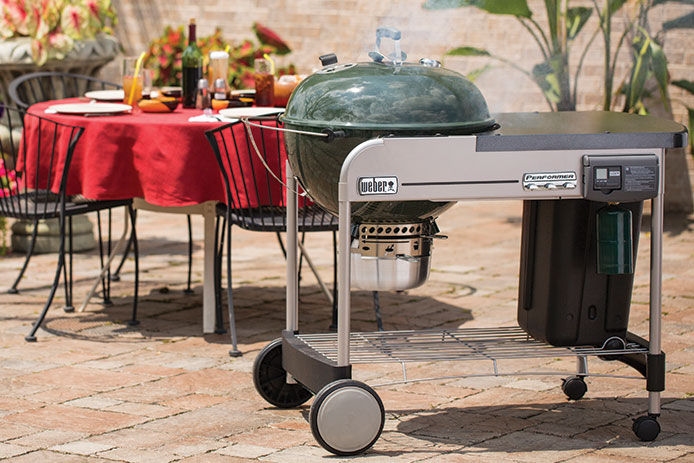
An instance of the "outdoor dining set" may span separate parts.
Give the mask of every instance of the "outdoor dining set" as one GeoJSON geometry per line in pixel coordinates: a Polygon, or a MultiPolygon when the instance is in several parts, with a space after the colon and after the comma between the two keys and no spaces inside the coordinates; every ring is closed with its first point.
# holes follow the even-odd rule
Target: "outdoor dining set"
{"type": "MultiPolygon", "coordinates": [[[[100,113],[83,111],[98,108],[97,102],[84,96],[117,90],[122,86],[81,75],[43,72],[20,77],[10,85],[11,103],[0,106],[3,122],[14,135],[2,141],[2,156],[5,168],[13,173],[13,179],[0,199],[0,212],[3,216],[37,222],[42,219],[59,218],[60,248],[53,283],[43,309],[26,337],[27,342],[34,340],[64,276],[66,312],[74,310],[72,288],[72,217],[90,212],[109,211],[122,207],[126,211],[124,232],[107,257],[102,259],[103,268],[88,297],[78,310],[82,310],[100,285],[100,295],[108,302],[110,282],[117,279],[126,257],[131,250],[134,257],[133,311],[128,325],[138,324],[138,247],[136,229],[136,211],[140,209],[188,215],[189,249],[188,292],[191,284],[192,238],[190,214],[201,214],[204,222],[203,333],[224,332],[221,287],[223,245],[231,249],[230,229],[233,224],[249,230],[274,232],[282,244],[280,233],[286,230],[285,203],[286,197],[279,182],[268,176],[264,163],[271,164],[279,177],[283,175],[286,156],[281,133],[264,128],[277,126],[274,116],[279,111],[266,107],[267,120],[257,121],[257,126],[248,130],[238,119],[218,116],[193,123],[188,120],[202,114],[201,110],[179,108],[171,113],[149,113],[139,110],[100,113]],[[68,105],[67,110],[56,113],[52,108],[68,105]],[[70,103],[78,109],[70,111],[70,103]]],[[[335,231],[338,223],[334,217],[317,206],[302,207],[301,231],[335,231]]],[[[227,276],[232,355],[238,355],[231,291],[231,261],[229,256],[227,276]]],[[[11,289],[15,292],[29,262],[36,235],[36,225],[25,263],[11,289]]],[[[334,294],[321,282],[331,302],[334,294]]]]}

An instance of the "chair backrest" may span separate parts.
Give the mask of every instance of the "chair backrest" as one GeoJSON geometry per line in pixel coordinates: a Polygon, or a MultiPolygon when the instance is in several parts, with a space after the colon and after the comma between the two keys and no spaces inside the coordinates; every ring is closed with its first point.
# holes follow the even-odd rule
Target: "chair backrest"
{"type": "Polygon", "coordinates": [[[23,75],[13,80],[9,85],[8,92],[13,104],[20,108],[26,109],[33,104],[40,102],[57,99],[83,96],[88,90],[107,89],[121,89],[121,85],[101,80],[85,75],[56,72],[38,72],[23,75]]]}
{"type": "MultiPolygon", "coordinates": [[[[286,229],[286,188],[280,181],[285,182],[286,176],[286,153],[281,133],[273,128],[277,127],[276,121],[252,121],[262,127],[251,127],[252,140],[242,122],[233,123],[205,132],[213,149],[221,174],[225,189],[228,206],[234,215],[233,222],[243,228],[261,231],[282,231],[286,229]]],[[[312,229],[331,229],[337,226],[336,218],[305,198],[299,197],[299,228],[308,231],[312,229]]]]}
{"type": "Polygon", "coordinates": [[[25,111],[0,104],[0,215],[7,217],[35,219],[55,217],[64,211],[66,187],[69,169],[75,146],[83,132],[84,128],[63,124],[25,111]]]}

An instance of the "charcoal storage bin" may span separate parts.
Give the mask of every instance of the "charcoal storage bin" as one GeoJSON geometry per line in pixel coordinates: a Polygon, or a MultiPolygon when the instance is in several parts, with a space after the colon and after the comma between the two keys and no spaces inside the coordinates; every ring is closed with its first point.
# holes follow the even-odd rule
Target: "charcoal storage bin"
{"type": "MultiPolygon", "coordinates": [[[[625,338],[626,334],[634,274],[609,275],[597,273],[597,249],[596,214],[606,203],[578,199],[573,200],[524,201],[522,225],[521,260],[518,306],[518,321],[520,326],[534,338],[556,346],[588,345],[601,346],[612,337],[625,338]]],[[[643,202],[620,204],[632,213],[634,263],[636,259],[643,202]]]]}

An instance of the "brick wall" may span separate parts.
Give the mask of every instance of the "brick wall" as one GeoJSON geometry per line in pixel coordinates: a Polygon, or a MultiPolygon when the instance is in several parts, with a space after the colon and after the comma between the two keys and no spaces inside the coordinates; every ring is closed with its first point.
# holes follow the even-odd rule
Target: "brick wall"
{"type": "MultiPolygon", "coordinates": [[[[373,47],[375,27],[386,25],[397,27],[403,32],[402,46],[412,61],[422,57],[441,58],[445,50],[461,45],[485,48],[528,69],[541,60],[540,52],[530,36],[514,17],[489,15],[474,8],[467,8],[439,11],[424,11],[419,0],[208,0],[201,2],[186,0],[113,0],[121,18],[117,31],[127,54],[134,54],[144,49],[150,39],[160,34],[164,26],[186,24],[189,18],[195,17],[199,25],[199,35],[208,35],[217,26],[221,27],[226,38],[235,41],[252,37],[251,24],[258,21],[272,28],[290,44],[294,52],[280,62],[295,62],[300,73],[307,73],[319,65],[317,58],[321,53],[336,52],[341,62],[367,59],[366,52],[373,47]]],[[[493,112],[547,110],[540,92],[526,76],[510,67],[494,63],[494,68],[482,75],[477,81],[493,112]]],[[[578,109],[598,109],[602,100],[603,44],[599,35],[587,55],[579,83],[578,109]]],[[[666,37],[665,46],[673,79],[694,78],[694,35],[687,29],[670,31],[666,37]]],[[[652,30],[659,30],[662,22],[692,10],[691,6],[674,3],[658,7],[651,16],[652,30]]],[[[460,58],[446,57],[444,61],[445,66],[466,73],[491,62],[483,58],[460,58]]],[[[597,18],[595,13],[574,45],[571,62],[575,65],[586,42],[597,26],[597,18]]],[[[629,66],[629,55],[622,50],[615,85],[619,85],[629,66]]],[[[539,23],[545,25],[544,2],[531,0],[530,5],[539,23]]],[[[617,41],[626,23],[621,15],[613,21],[613,43],[617,41]]],[[[673,97],[694,106],[694,98],[673,87],[670,91],[673,97]]],[[[675,119],[685,121],[685,110],[682,104],[674,103],[675,119]]],[[[104,72],[116,75],[118,66],[112,66],[104,72]]],[[[572,5],[593,5],[587,1],[573,1],[572,5]]]]}

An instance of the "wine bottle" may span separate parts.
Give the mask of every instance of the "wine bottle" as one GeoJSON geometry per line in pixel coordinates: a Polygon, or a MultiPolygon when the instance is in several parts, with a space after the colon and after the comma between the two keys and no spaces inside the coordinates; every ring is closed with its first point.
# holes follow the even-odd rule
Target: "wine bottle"
{"type": "Polygon", "coordinates": [[[184,108],[194,108],[196,96],[198,80],[202,78],[202,65],[203,59],[202,54],[196,43],[196,27],[194,19],[190,19],[189,27],[188,44],[182,55],[182,103],[184,108]]]}

